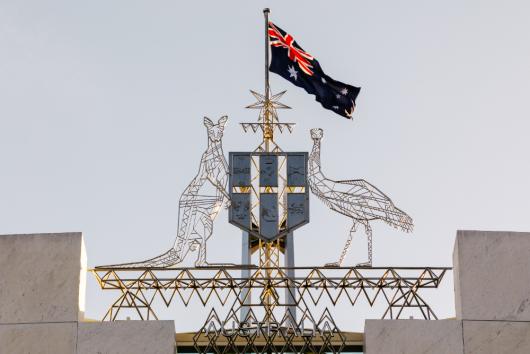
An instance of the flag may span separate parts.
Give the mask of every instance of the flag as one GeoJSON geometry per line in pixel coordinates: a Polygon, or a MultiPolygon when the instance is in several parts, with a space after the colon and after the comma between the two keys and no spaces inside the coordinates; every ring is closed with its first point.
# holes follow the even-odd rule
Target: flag
{"type": "Polygon", "coordinates": [[[315,58],[300,47],[291,35],[287,33],[271,22],[269,22],[268,27],[269,42],[272,56],[269,70],[281,76],[295,85],[299,87],[304,88],[307,92],[316,96],[316,100],[325,108],[330,110],[344,117],[351,119],[355,106],[355,102],[361,88],[342,83],[335,80],[326,75],[315,58]]]}

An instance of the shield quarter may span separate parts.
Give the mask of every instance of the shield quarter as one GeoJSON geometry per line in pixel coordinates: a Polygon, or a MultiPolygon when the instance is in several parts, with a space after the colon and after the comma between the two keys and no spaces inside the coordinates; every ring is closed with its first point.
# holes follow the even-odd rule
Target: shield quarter
{"type": "Polygon", "coordinates": [[[247,232],[266,241],[272,241],[284,236],[309,222],[309,193],[307,181],[307,164],[308,156],[307,152],[229,152],[229,192],[231,199],[231,205],[229,209],[229,222],[247,232]]]}

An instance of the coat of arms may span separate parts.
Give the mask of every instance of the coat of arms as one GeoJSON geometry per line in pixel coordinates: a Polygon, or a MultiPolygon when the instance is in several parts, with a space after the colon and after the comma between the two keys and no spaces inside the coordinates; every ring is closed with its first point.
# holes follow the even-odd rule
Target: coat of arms
{"type": "Polygon", "coordinates": [[[309,222],[309,200],[307,178],[307,166],[308,154],[304,152],[230,152],[229,157],[229,191],[231,203],[229,211],[229,221],[250,234],[266,241],[273,241],[287,234],[309,222]]]}

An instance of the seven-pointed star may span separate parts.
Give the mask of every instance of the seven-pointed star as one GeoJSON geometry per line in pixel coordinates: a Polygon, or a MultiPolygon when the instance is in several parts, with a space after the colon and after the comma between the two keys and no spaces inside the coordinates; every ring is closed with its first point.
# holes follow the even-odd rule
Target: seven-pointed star
{"type": "Polygon", "coordinates": [[[297,78],[298,73],[294,67],[293,66],[289,66],[288,69],[288,71],[290,75],[290,77],[294,77],[294,78],[296,82],[297,78]]]}
{"type": "Polygon", "coordinates": [[[344,88],[339,92],[343,95],[347,95],[348,93],[348,92],[347,88],[344,88]]]}

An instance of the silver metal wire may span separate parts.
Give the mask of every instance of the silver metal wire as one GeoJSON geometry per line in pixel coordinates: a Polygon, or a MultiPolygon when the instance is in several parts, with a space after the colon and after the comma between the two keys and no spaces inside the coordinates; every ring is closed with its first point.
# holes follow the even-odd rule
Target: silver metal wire
{"type": "Polygon", "coordinates": [[[370,267],[372,263],[372,230],[369,223],[374,220],[381,220],[393,227],[406,232],[411,232],[413,228],[413,219],[393,204],[392,200],[376,187],[362,179],[350,180],[333,180],[328,178],[322,173],[320,157],[321,149],[321,141],[323,137],[323,129],[315,128],[310,131],[313,142],[313,148],[309,158],[309,167],[308,180],[311,191],[329,208],[352,219],[353,223],[346,242],[337,262],[325,264],[329,266],[341,266],[349,249],[358,224],[363,225],[368,239],[368,261],[357,265],[370,267]]]}
{"type": "Polygon", "coordinates": [[[179,201],[179,214],[177,234],[173,247],[166,252],[156,257],[143,261],[114,265],[113,267],[131,268],[144,267],[169,267],[181,263],[190,251],[197,251],[195,266],[202,266],[207,265],[207,240],[211,237],[213,230],[213,224],[225,201],[229,200],[226,190],[228,179],[228,165],[223,152],[222,143],[223,133],[228,117],[223,115],[216,124],[208,118],[204,117],[204,124],[207,130],[208,144],[206,151],[202,155],[198,173],[192,180],[182,194],[179,201]]]}

